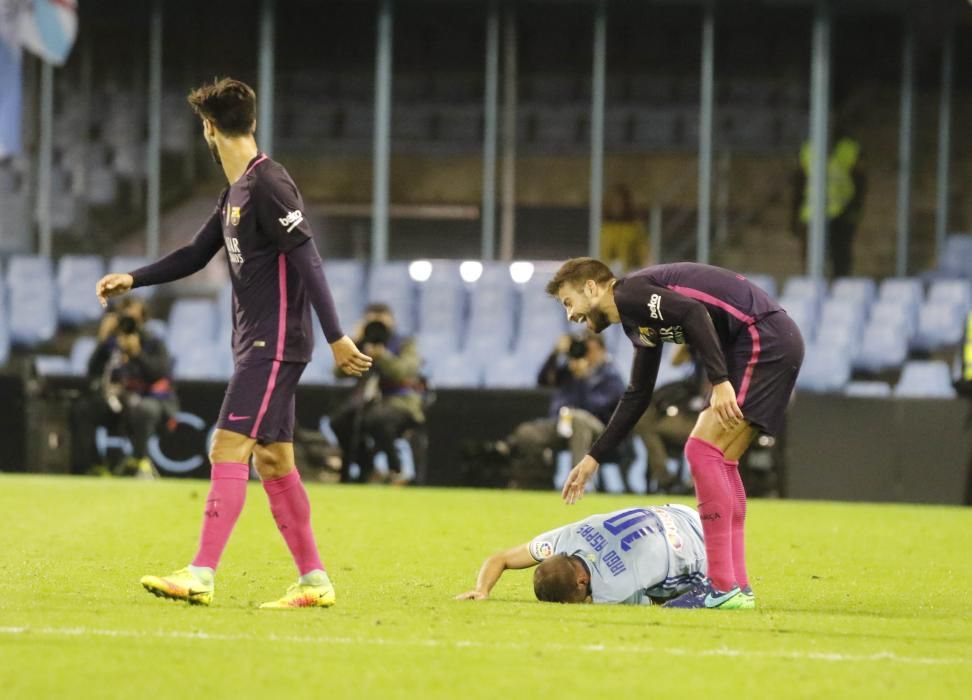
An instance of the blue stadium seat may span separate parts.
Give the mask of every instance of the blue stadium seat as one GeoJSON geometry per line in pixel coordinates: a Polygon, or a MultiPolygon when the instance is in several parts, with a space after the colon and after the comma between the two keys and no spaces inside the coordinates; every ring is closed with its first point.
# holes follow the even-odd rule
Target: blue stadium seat
{"type": "Polygon", "coordinates": [[[72,374],[71,360],[67,357],[59,355],[34,355],[32,359],[35,370],[38,376],[68,376],[72,374]]]}
{"type": "Polygon", "coordinates": [[[845,298],[833,298],[826,301],[823,305],[818,326],[826,332],[835,326],[849,326],[857,328],[861,326],[865,319],[865,308],[864,303],[858,300],[845,298]]]}
{"type": "Polygon", "coordinates": [[[199,342],[181,350],[177,356],[174,365],[174,374],[176,379],[207,380],[224,380],[230,375],[230,368],[227,359],[227,351],[218,347],[213,342],[205,343],[199,342]]]}
{"type": "Polygon", "coordinates": [[[924,295],[922,281],[916,278],[889,278],[882,281],[879,287],[879,300],[896,302],[907,309],[916,309],[920,306],[924,295]]]}
{"type": "Polygon", "coordinates": [[[74,325],[94,321],[100,318],[103,312],[95,294],[95,285],[104,273],[104,262],[99,256],[64,256],[59,262],[57,276],[59,303],[59,317],[62,322],[74,325]]]}
{"type": "Polygon", "coordinates": [[[31,255],[13,255],[9,260],[6,275],[6,281],[11,290],[23,285],[34,286],[53,286],[54,280],[51,260],[47,256],[31,255]]]}
{"type": "Polygon", "coordinates": [[[13,344],[25,347],[30,347],[53,339],[57,329],[55,294],[51,287],[41,287],[31,291],[13,287],[9,301],[9,324],[10,338],[13,344]]]}
{"type": "Polygon", "coordinates": [[[873,372],[877,372],[900,367],[907,357],[908,351],[908,338],[902,327],[891,325],[875,324],[871,323],[866,329],[853,363],[855,369],[873,372]]]}
{"type": "Polygon", "coordinates": [[[775,280],[771,275],[765,274],[744,274],[748,281],[760,288],[770,296],[776,299],[777,293],[777,286],[775,280]]]}
{"type": "Polygon", "coordinates": [[[403,262],[389,262],[373,266],[369,271],[366,296],[369,303],[386,303],[391,307],[399,332],[409,335],[415,331],[416,325],[415,313],[416,285],[409,275],[408,264],[403,262]]]}
{"type": "Polygon", "coordinates": [[[900,329],[910,341],[917,327],[917,316],[918,308],[904,305],[892,300],[878,300],[871,308],[868,324],[873,325],[888,326],[900,329]]]}
{"type": "Polygon", "coordinates": [[[431,331],[453,334],[458,341],[465,312],[467,294],[458,271],[458,263],[451,261],[433,261],[432,274],[428,280],[418,284],[418,327],[420,331],[431,331]]]}
{"type": "Polygon", "coordinates": [[[912,348],[921,351],[933,351],[938,350],[956,345],[960,342],[965,325],[964,311],[957,304],[928,301],[919,310],[918,329],[912,340],[912,348]]]}
{"type": "Polygon", "coordinates": [[[455,334],[450,332],[439,332],[433,331],[424,332],[417,334],[415,338],[420,355],[424,358],[428,358],[437,356],[454,354],[460,351],[458,340],[455,334]]]}
{"type": "Polygon", "coordinates": [[[330,289],[336,293],[340,289],[345,289],[359,296],[364,293],[365,271],[365,265],[360,261],[352,259],[326,259],[324,263],[324,270],[330,289]]]}
{"type": "Polygon", "coordinates": [[[179,299],[173,305],[169,314],[167,345],[171,354],[180,358],[197,346],[207,348],[215,343],[219,336],[219,330],[216,306],[216,302],[205,299],[179,299]]]}
{"type": "Polygon", "coordinates": [[[809,341],[815,334],[818,309],[815,301],[810,298],[782,298],[779,302],[786,312],[796,324],[800,330],[805,340],[809,341]]]}
{"type": "Polygon", "coordinates": [[[894,390],[895,397],[912,398],[953,398],[955,394],[948,365],[941,361],[912,361],[905,364],[900,379],[894,390]]]}
{"type": "Polygon", "coordinates": [[[501,352],[508,352],[513,341],[516,299],[512,282],[509,278],[508,272],[504,272],[506,279],[498,275],[486,276],[487,267],[482,278],[474,284],[469,286],[469,313],[462,336],[462,346],[467,347],[474,343],[484,344],[501,352]]]}
{"type": "Polygon", "coordinates": [[[928,301],[940,304],[953,304],[958,306],[961,312],[967,311],[972,305],[972,282],[965,279],[943,279],[932,282],[928,295],[928,301]]]}
{"type": "Polygon", "coordinates": [[[76,376],[85,376],[87,373],[88,363],[93,352],[98,343],[97,338],[90,336],[79,336],[75,340],[72,346],[70,354],[70,361],[71,373],[76,376]]]}
{"type": "Polygon", "coordinates": [[[831,290],[831,298],[836,299],[846,299],[859,302],[863,304],[867,307],[872,303],[876,296],[877,291],[874,279],[863,277],[843,277],[835,280],[832,285],[831,290]]]}
{"type": "Polygon", "coordinates": [[[954,234],[947,237],[944,251],[939,260],[939,269],[946,274],[958,277],[972,277],[972,234],[965,234],[954,234]]]}
{"type": "Polygon", "coordinates": [[[429,358],[433,361],[429,369],[429,375],[434,385],[438,387],[480,387],[482,382],[482,365],[472,357],[466,354],[453,354],[448,356],[429,358]]]}
{"type": "Polygon", "coordinates": [[[830,393],[842,391],[850,378],[851,371],[850,360],[847,354],[834,349],[829,345],[814,344],[807,348],[804,362],[797,380],[797,387],[803,390],[816,393],[830,393]]]}
{"type": "Polygon", "coordinates": [[[333,362],[328,362],[322,361],[327,357],[331,356],[330,352],[326,350],[316,350],[312,361],[308,363],[301,377],[301,383],[315,385],[324,385],[333,384],[336,380],[333,374],[333,362]]]}
{"type": "Polygon", "coordinates": [[[890,397],[892,394],[891,386],[885,382],[879,381],[851,381],[845,386],[844,393],[846,396],[867,398],[877,398],[890,397]]]}
{"type": "Polygon", "coordinates": [[[810,299],[815,305],[819,305],[826,296],[826,281],[821,278],[816,278],[804,276],[795,276],[787,279],[784,285],[782,297],[789,300],[796,299],[810,299]]]}
{"type": "Polygon", "coordinates": [[[531,355],[526,357],[516,354],[505,354],[492,357],[484,366],[484,387],[489,388],[531,388],[537,386],[537,376],[540,366],[531,355]]]}

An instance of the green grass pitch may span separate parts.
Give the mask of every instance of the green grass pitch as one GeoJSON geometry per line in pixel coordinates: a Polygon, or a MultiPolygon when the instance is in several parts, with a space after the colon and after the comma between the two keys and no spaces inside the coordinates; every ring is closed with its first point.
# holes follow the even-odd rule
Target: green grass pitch
{"type": "Polygon", "coordinates": [[[185,564],[194,552],[207,483],[177,480],[148,483],[125,480],[8,476],[0,478],[0,698],[14,698],[491,698],[542,698],[565,694],[589,698],[705,697],[788,698],[972,698],[972,509],[767,501],[750,503],[749,562],[760,607],[756,612],[673,611],[651,608],[541,604],[533,599],[530,572],[508,572],[487,602],[455,601],[451,596],[470,587],[486,554],[588,514],[649,501],[633,496],[589,496],[570,509],[553,493],[309,486],[318,540],[337,590],[338,604],[329,610],[259,611],[256,605],[279,596],[296,575],[258,484],[251,484],[246,508],[222,561],[213,608],[200,608],[158,599],[144,592],[137,581],[145,573],[166,573],[185,564]]]}

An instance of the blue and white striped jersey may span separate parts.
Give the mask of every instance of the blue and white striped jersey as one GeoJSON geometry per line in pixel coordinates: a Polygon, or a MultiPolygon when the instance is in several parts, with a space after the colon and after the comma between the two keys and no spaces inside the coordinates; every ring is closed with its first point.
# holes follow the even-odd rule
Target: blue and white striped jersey
{"type": "Polygon", "coordinates": [[[700,518],[692,508],[674,505],[636,507],[595,515],[537,536],[529,544],[529,552],[538,562],[556,554],[578,555],[586,563],[591,575],[591,591],[593,603],[637,604],[651,604],[650,597],[669,598],[682,592],[704,576],[707,570],[705,549],[700,518]]]}

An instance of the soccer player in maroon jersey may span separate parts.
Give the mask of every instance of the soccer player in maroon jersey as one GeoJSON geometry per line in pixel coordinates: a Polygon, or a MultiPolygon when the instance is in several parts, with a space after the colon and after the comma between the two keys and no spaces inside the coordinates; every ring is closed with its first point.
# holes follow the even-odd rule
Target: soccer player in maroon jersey
{"type": "Polygon", "coordinates": [[[658,264],[617,279],[605,264],[592,258],[577,258],[566,261],[545,289],[562,303],[569,319],[599,333],[611,324],[620,322],[635,348],[630,383],[602,435],[569,474],[561,494],[568,505],[578,501],[604,455],[611,452],[628,435],[650,403],[659,366],[662,342],[687,343],[693,346],[713,386],[709,405],[701,414],[684,449],[695,483],[707,554],[709,579],[670,602],[665,607],[738,609],[756,607],[746,571],[744,537],[746,499],[737,464],[758,431],[777,435],[803,359],[804,343],[796,325],[768,295],[741,275],[721,268],[693,263],[658,264]]]}
{"type": "Polygon", "coordinates": [[[335,603],[335,592],[320,560],[311,525],[309,500],[295,465],[293,446],[295,388],[313,350],[311,307],[315,310],[338,367],[349,374],[359,376],[371,367],[371,360],[343,333],[298,190],[286,170],[259,150],[255,141],[256,99],[254,91],[242,82],[226,78],[193,90],[187,100],[202,121],[204,138],[230,185],[220,193],[215,209],[189,244],[132,273],[112,273],[99,280],[96,291],[101,303],[130,289],[174,281],[199,271],[224,248],[233,288],[233,349],[235,370],[227,389],[211,447],[212,477],[197,554],[189,566],[165,577],[145,576],[140,580],[145,589],[159,596],[208,606],[213,598],[215,569],[245,502],[251,455],[269,500],[271,511],[298,568],[300,578],[281,599],[260,606],[266,608],[327,607],[335,603]]]}

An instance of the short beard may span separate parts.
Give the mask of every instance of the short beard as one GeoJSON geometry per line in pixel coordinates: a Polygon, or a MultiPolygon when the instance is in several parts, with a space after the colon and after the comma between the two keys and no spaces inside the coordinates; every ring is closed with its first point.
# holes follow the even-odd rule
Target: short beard
{"type": "Polygon", "coordinates": [[[595,308],[591,308],[586,315],[592,326],[595,333],[600,333],[607,328],[611,324],[605,312],[595,308]]]}

